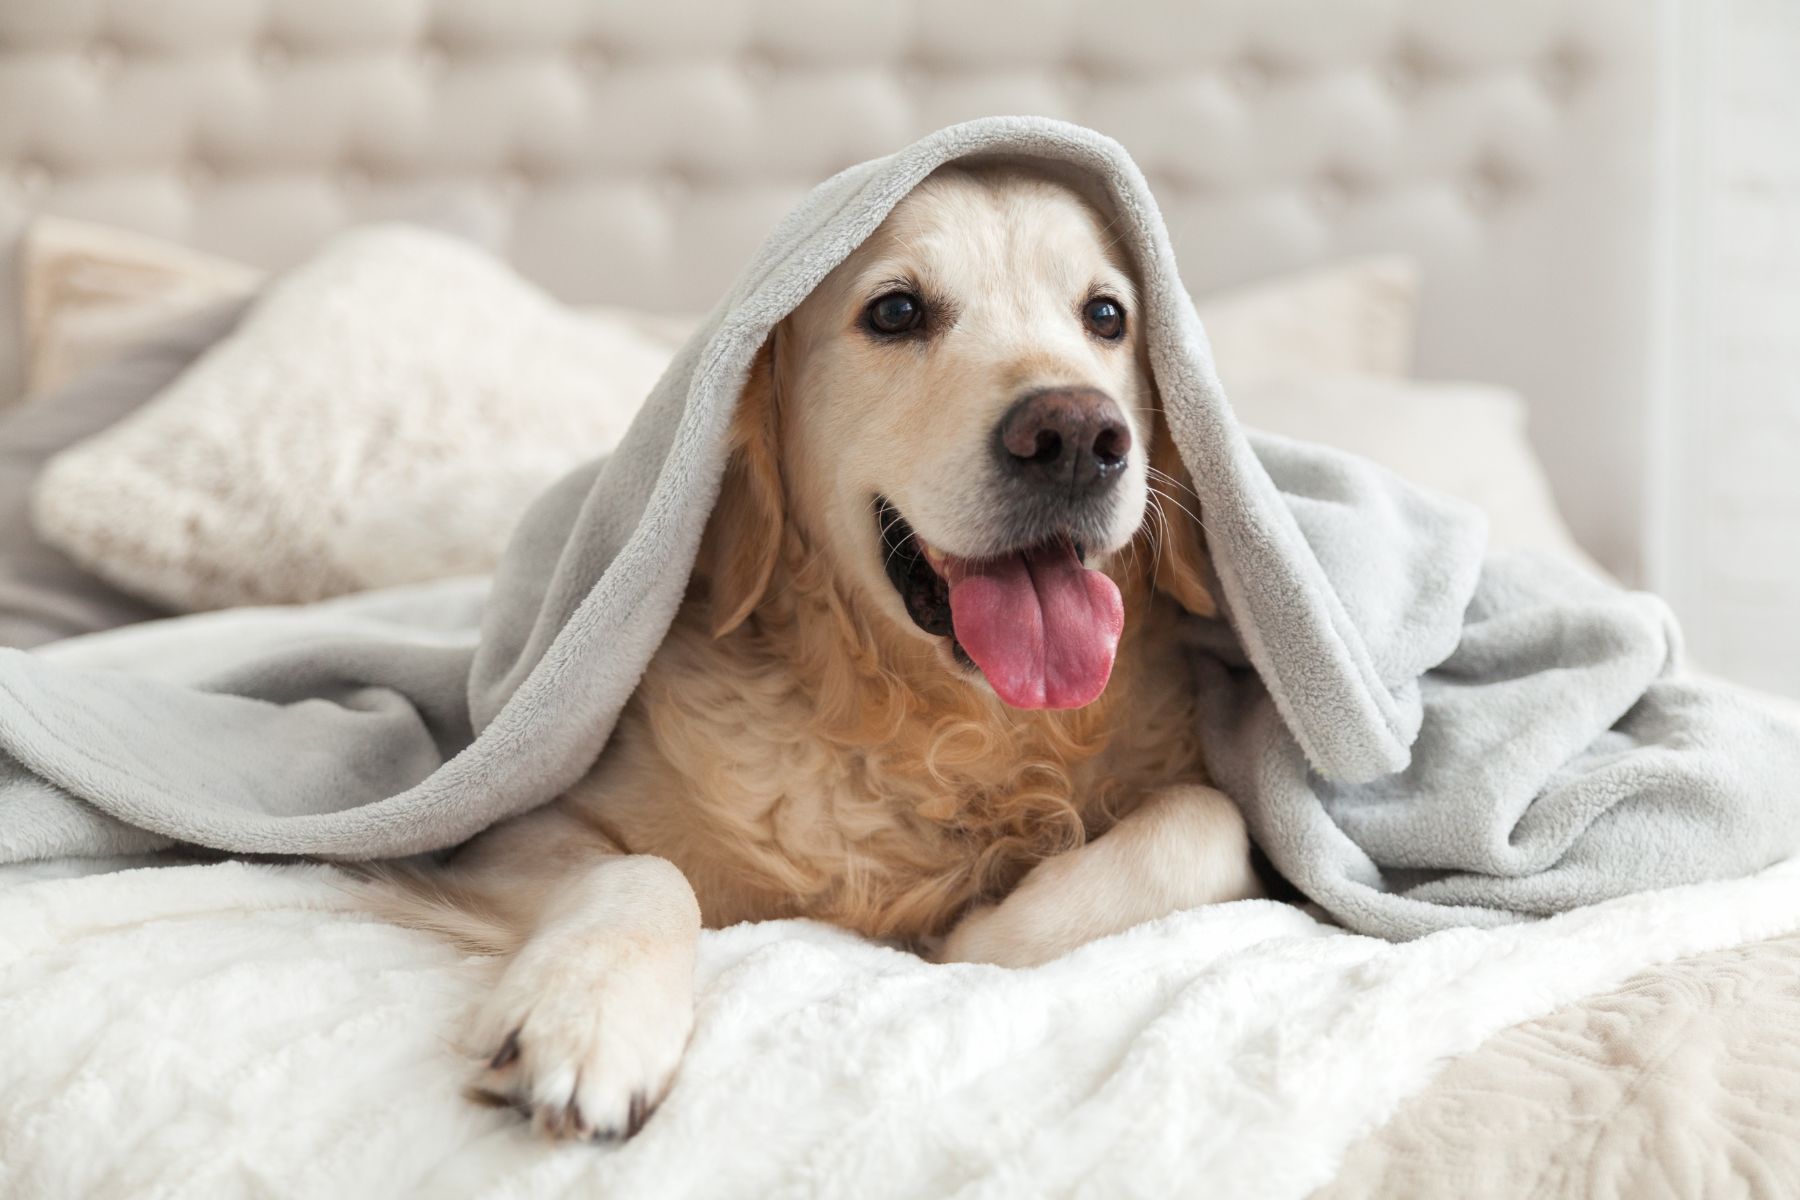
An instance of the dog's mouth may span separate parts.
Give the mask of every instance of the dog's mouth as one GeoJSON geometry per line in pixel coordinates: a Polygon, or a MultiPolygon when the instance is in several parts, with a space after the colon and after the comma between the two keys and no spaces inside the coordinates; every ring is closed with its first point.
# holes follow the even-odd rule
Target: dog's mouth
{"type": "Polygon", "coordinates": [[[1117,586],[1104,573],[1084,566],[1081,546],[1067,533],[1011,552],[980,559],[958,558],[928,545],[890,502],[877,496],[875,510],[887,574],[914,624],[931,636],[948,638],[956,661],[979,669],[1005,704],[1022,709],[1066,709],[1082,707],[1099,697],[1109,679],[1123,625],[1123,605],[1117,586]]]}

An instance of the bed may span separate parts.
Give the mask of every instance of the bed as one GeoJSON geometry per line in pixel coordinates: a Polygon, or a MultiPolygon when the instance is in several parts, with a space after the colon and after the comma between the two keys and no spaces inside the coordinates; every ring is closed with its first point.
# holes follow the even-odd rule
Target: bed
{"type": "MultiPolygon", "coordinates": [[[[544,1146],[502,1114],[463,1101],[468,1059],[452,1036],[492,966],[363,915],[329,867],[153,858],[0,868],[0,1190],[11,1195],[1089,1195],[1768,1194],[1800,1170],[1800,1060],[1783,1034],[1800,1010],[1800,869],[1629,898],[1536,924],[1393,944],[1349,935],[1271,902],[1172,915],[1033,972],[932,968],[901,952],[800,922],[742,926],[706,937],[697,1038],[679,1087],[644,1135],[623,1150],[544,1146]]],[[[681,314],[703,311],[777,216],[816,179],[954,119],[1010,109],[1070,117],[1120,137],[1157,189],[1190,284],[1202,293],[1357,254],[1406,254],[1423,281],[1412,367],[1417,376],[1504,384],[1526,397],[1534,445],[1576,540],[1615,576],[1639,577],[1649,410],[1661,65],[1654,21],[1625,0],[1526,3],[1145,4],[1122,12],[1023,4],[859,9],[827,5],[598,4],[190,3],[97,8],[34,2],[0,12],[0,247],[46,213],[140,230],[260,271],[290,266],[340,228],[445,202],[472,212],[517,269],[568,302],[681,314]]],[[[5,394],[17,391],[25,356],[9,312],[0,357],[5,394]]],[[[105,635],[62,653],[105,662],[105,635]]]]}

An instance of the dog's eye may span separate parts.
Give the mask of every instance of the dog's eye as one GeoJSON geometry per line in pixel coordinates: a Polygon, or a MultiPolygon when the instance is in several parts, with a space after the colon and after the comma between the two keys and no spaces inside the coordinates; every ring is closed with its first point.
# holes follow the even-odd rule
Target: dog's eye
{"type": "Polygon", "coordinates": [[[882,296],[873,301],[867,310],[866,319],[870,328],[878,334],[895,335],[911,332],[921,326],[925,310],[923,302],[918,296],[908,292],[896,291],[882,296]]]}
{"type": "Polygon", "coordinates": [[[1123,307],[1114,299],[1102,296],[1088,300],[1082,310],[1083,321],[1089,330],[1097,336],[1106,340],[1116,340],[1123,335],[1125,328],[1125,313],[1123,307]]]}

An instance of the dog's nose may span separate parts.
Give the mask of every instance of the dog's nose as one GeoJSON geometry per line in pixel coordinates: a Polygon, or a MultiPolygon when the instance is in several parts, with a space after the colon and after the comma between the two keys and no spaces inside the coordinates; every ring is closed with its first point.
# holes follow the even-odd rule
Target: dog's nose
{"type": "Polygon", "coordinates": [[[1019,400],[1005,413],[996,429],[996,452],[1003,470],[1023,480],[1054,489],[1088,493],[1106,488],[1123,473],[1132,444],[1131,432],[1113,399],[1094,388],[1051,388],[1030,393],[1019,400]]]}

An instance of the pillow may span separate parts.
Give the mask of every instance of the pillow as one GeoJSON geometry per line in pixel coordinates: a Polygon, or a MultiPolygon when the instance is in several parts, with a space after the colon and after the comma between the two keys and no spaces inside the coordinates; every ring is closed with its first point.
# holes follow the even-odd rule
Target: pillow
{"type": "Polygon", "coordinates": [[[1435,383],[1326,374],[1249,375],[1228,386],[1232,404],[1242,422],[1255,429],[1324,443],[1375,461],[1414,482],[1472,502],[1488,513],[1492,550],[1533,549],[1572,561],[1604,577],[1605,571],[1581,549],[1559,512],[1546,474],[1527,437],[1527,409],[1522,397],[1501,387],[1466,383],[1435,383]]]}
{"type": "Polygon", "coordinates": [[[1237,378],[1282,372],[1343,373],[1403,378],[1411,373],[1420,272],[1414,260],[1401,256],[1375,256],[1346,261],[1198,299],[1196,306],[1228,392],[1237,378]]]}
{"type": "Polygon", "coordinates": [[[384,226],[349,233],[265,289],[236,331],[140,411],[49,463],[34,493],[34,518],[42,537],[111,582],[164,605],[185,610],[313,600],[351,591],[491,569],[516,518],[548,482],[615,443],[668,361],[670,347],[631,328],[583,318],[553,301],[487,254],[463,242],[412,227],[384,226]]]}
{"type": "Polygon", "coordinates": [[[66,448],[105,429],[163,389],[208,348],[232,330],[249,303],[242,299],[213,304],[164,326],[46,398],[0,418],[0,646],[22,648],[164,615],[165,611],[106,584],[39,539],[28,518],[28,496],[46,461],[66,448]]]}
{"type": "MultiPolygon", "coordinates": [[[[613,446],[693,322],[606,308],[574,314],[479,251],[420,231],[389,227],[350,233],[268,288],[238,332],[145,409],[52,463],[35,490],[35,521],[44,538],[119,587],[179,610],[314,600],[350,591],[491,570],[517,517],[553,478],[613,446]]],[[[1403,260],[1375,259],[1317,271],[1206,304],[1221,354],[1237,354],[1239,365],[1396,373],[1410,354],[1413,271],[1403,260]]]]}
{"type": "Polygon", "coordinates": [[[56,217],[40,217],[21,235],[19,252],[25,389],[24,402],[39,398],[181,316],[219,302],[248,296],[261,281],[261,271],[156,238],[108,226],[56,217]]]}
{"type": "MultiPolygon", "coordinates": [[[[20,293],[23,332],[24,402],[41,396],[124,349],[169,320],[218,301],[250,297],[266,278],[262,270],[149,235],[101,224],[53,216],[39,216],[29,223],[19,239],[20,293]]],[[[453,195],[420,202],[407,221],[494,250],[505,232],[491,208],[453,195]]]]}

